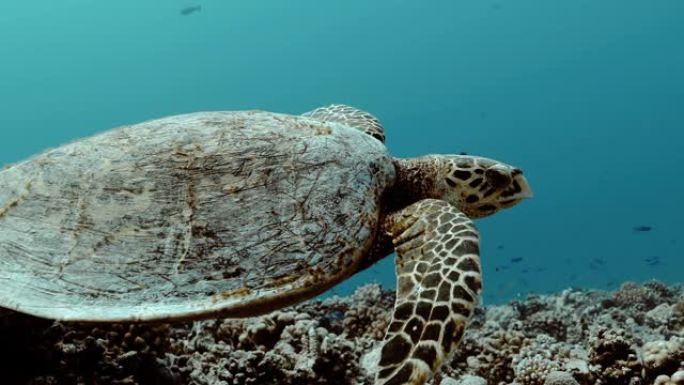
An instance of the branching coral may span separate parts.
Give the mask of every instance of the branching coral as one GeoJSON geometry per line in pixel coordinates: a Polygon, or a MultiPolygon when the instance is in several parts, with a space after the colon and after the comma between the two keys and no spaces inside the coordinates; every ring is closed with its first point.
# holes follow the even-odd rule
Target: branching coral
{"type": "Polygon", "coordinates": [[[571,351],[562,344],[556,341],[552,337],[541,334],[536,337],[533,341],[522,348],[520,352],[514,356],[512,362],[515,374],[515,381],[523,385],[542,385],[545,381],[548,375],[552,372],[561,370],[566,361],[572,356],[571,351]]]}
{"type": "Polygon", "coordinates": [[[637,310],[641,312],[650,310],[662,303],[669,303],[673,298],[673,292],[659,282],[650,282],[644,285],[639,285],[632,282],[626,282],[613,295],[613,299],[618,306],[624,308],[637,310]]]}
{"type": "Polygon", "coordinates": [[[514,355],[519,352],[526,340],[522,332],[510,330],[496,330],[491,335],[477,336],[472,333],[467,334],[456,353],[450,367],[445,369],[446,373],[455,376],[465,373],[471,373],[486,378],[495,383],[502,382],[509,382],[513,380],[514,374],[511,362],[514,355]]]}
{"type": "Polygon", "coordinates": [[[615,385],[628,384],[635,378],[639,380],[642,366],[637,357],[636,351],[626,332],[620,329],[614,329],[600,328],[596,335],[591,338],[589,356],[590,362],[594,367],[597,376],[604,379],[606,384],[615,385]]]}

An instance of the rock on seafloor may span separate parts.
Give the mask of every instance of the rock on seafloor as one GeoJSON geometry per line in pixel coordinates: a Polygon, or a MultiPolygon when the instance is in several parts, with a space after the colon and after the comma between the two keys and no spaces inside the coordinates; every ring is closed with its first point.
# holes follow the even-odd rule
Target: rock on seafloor
{"type": "MultiPolygon", "coordinates": [[[[0,315],[0,384],[198,384],[225,385],[372,384],[377,350],[389,320],[394,299],[392,291],[384,291],[377,285],[368,285],[358,289],[352,296],[309,302],[260,317],[171,324],[66,324],[10,313],[0,315]]],[[[521,385],[635,385],[639,384],[684,385],[684,289],[680,286],[668,287],[656,281],[644,284],[626,283],[616,292],[608,292],[570,289],[555,295],[534,295],[524,300],[479,308],[454,357],[429,384],[452,385],[516,384],[521,385]]]]}

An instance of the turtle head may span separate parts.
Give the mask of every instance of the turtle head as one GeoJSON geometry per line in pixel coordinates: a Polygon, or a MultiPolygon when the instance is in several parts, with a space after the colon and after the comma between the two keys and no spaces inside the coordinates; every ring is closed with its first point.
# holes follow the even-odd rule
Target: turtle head
{"type": "Polygon", "coordinates": [[[521,170],[512,166],[487,158],[465,155],[449,155],[447,156],[438,156],[438,177],[435,184],[435,192],[444,200],[456,206],[465,214],[471,218],[477,218],[491,215],[502,209],[511,207],[519,203],[522,199],[532,197],[532,191],[521,170]]]}

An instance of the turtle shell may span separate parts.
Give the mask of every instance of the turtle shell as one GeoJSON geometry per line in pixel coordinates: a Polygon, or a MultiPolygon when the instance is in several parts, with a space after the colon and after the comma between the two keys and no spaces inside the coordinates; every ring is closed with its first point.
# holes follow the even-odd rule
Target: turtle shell
{"type": "Polygon", "coordinates": [[[382,194],[394,179],[394,167],[383,143],[362,132],[337,122],[324,123],[310,118],[255,111],[241,112],[207,112],[175,116],[123,127],[51,150],[0,172],[0,306],[43,317],[78,321],[144,321],[256,315],[317,295],[355,272],[374,241],[382,194]]]}

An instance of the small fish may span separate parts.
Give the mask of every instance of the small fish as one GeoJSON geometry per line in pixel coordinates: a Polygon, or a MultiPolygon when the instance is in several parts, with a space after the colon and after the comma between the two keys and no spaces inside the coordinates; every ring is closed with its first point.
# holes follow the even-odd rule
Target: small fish
{"type": "Polygon", "coordinates": [[[604,268],[605,264],[605,260],[602,258],[598,257],[598,258],[591,259],[593,260],[589,263],[589,268],[593,270],[599,270],[604,268]]]}
{"type": "Polygon", "coordinates": [[[645,261],[647,265],[652,266],[657,266],[661,264],[661,261],[659,256],[650,256],[652,257],[648,257],[644,258],[644,262],[645,261]]]}
{"type": "Polygon", "coordinates": [[[201,11],[202,8],[201,5],[196,5],[194,6],[189,6],[182,9],[181,8],[180,14],[184,16],[187,16],[197,12],[201,11]]]}
{"type": "Polygon", "coordinates": [[[499,245],[495,248],[497,248],[497,250],[502,250],[504,249],[504,245],[499,245]]]}
{"type": "Polygon", "coordinates": [[[648,232],[652,230],[653,229],[651,226],[643,225],[638,225],[633,227],[633,232],[648,232]]]}
{"type": "Polygon", "coordinates": [[[524,259],[521,257],[514,257],[509,260],[513,263],[518,263],[522,261],[524,259]]]}

